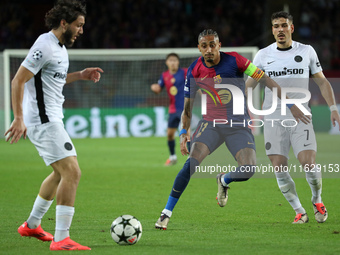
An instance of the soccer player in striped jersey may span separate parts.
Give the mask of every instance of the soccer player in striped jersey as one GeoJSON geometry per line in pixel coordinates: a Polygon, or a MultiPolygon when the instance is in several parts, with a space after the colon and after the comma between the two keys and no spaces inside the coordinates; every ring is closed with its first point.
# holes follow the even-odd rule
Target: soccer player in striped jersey
{"type": "Polygon", "coordinates": [[[175,153],[175,134],[178,128],[181,118],[181,114],[183,110],[184,98],[184,87],[185,79],[187,72],[187,68],[179,68],[180,61],[179,56],[175,53],[169,53],[166,58],[165,63],[168,69],[168,70],[162,73],[157,83],[151,85],[151,89],[154,93],[159,94],[164,87],[166,90],[170,101],[169,108],[169,113],[167,134],[167,138],[170,154],[169,158],[165,161],[165,166],[173,165],[177,163],[177,157],[175,153]]]}
{"type": "MultiPolygon", "coordinates": [[[[293,223],[306,223],[309,219],[305,210],[301,204],[296,191],[295,184],[288,171],[282,171],[288,164],[288,156],[291,145],[295,155],[305,170],[307,182],[308,182],[312,192],[312,204],[316,221],[321,223],[327,220],[328,213],[321,197],[322,184],[321,171],[318,167],[315,160],[317,148],[316,140],[312,122],[307,123],[299,122],[296,126],[288,127],[284,127],[279,123],[284,119],[294,119],[289,110],[286,115],[281,115],[281,105],[279,100],[277,108],[272,114],[265,116],[265,119],[275,119],[274,123],[265,121],[264,124],[264,135],[266,152],[272,164],[278,171],[275,172],[278,185],[282,193],[295,211],[296,215],[293,223]]],[[[281,11],[272,14],[271,20],[272,24],[272,32],[276,42],[261,50],[257,53],[254,59],[254,64],[263,70],[269,76],[279,84],[281,88],[302,88],[308,90],[310,74],[320,89],[321,93],[331,110],[331,120],[334,126],[336,122],[340,121],[332,87],[322,72],[322,68],[315,51],[312,46],[303,44],[292,40],[292,33],[294,32],[293,17],[286,12],[281,11]]],[[[266,87],[263,107],[264,111],[272,106],[272,92],[266,87]]],[[[257,82],[249,78],[246,83],[247,87],[255,87],[257,82]]],[[[300,93],[288,93],[289,98],[300,98],[304,96],[300,93]]],[[[302,105],[310,111],[307,103],[302,105]]]]}
{"type": "Polygon", "coordinates": [[[64,100],[62,92],[64,85],[78,80],[91,80],[97,83],[100,79],[100,72],[104,71],[99,68],[87,68],[79,72],[68,73],[69,61],[66,46],[71,47],[77,38],[83,34],[83,27],[85,23],[86,9],[83,4],[75,0],[59,0],[51,10],[45,16],[46,25],[50,28],[50,32],[40,35],[31,48],[12,81],[12,102],[14,119],[10,127],[6,132],[7,140],[12,144],[18,142],[22,135],[26,138],[26,134],[35,146],[46,165],[52,165],[53,172],[43,181],[29,217],[18,229],[19,235],[38,238],[43,241],[51,241],[50,250],[90,250],[90,248],[79,244],[70,239],[69,230],[74,213],[74,205],[77,187],[79,182],[81,173],[78,163],[74,146],[63,125],[63,111],[62,107],[64,100]],[[56,197],[56,227],[54,236],[41,228],[41,220],[53,202],[54,197],[56,197]]]}
{"type": "MultiPolygon", "coordinates": [[[[214,30],[209,29],[200,33],[198,37],[198,48],[202,55],[189,66],[185,86],[185,94],[184,109],[182,115],[182,129],[180,133],[180,143],[182,155],[188,155],[189,151],[187,150],[186,143],[190,138],[186,131],[190,128],[192,108],[197,90],[201,90],[202,96],[206,96],[206,101],[207,108],[206,113],[198,124],[197,128],[193,135],[191,148],[189,157],[175,179],[168,201],[158,220],[154,226],[159,229],[166,229],[173,210],[178,200],[185,189],[196,169],[207,155],[211,154],[224,142],[239,165],[234,172],[224,173],[217,174],[218,193],[217,196],[219,206],[223,207],[227,204],[229,184],[235,181],[246,181],[253,176],[255,170],[256,160],[255,145],[254,138],[247,123],[250,118],[247,110],[246,99],[242,105],[237,105],[237,109],[244,109],[243,114],[234,114],[233,101],[244,97],[245,83],[243,77],[244,73],[257,81],[271,88],[276,87],[280,93],[280,87],[263,72],[247,59],[235,52],[220,52],[221,43],[217,34],[214,30]],[[224,88],[218,88],[218,84],[231,84],[237,88],[240,94],[232,93],[228,90],[224,88]],[[221,125],[215,125],[214,121],[222,119],[227,120],[221,125]]],[[[304,118],[303,114],[296,108],[296,117],[304,118]]]]}

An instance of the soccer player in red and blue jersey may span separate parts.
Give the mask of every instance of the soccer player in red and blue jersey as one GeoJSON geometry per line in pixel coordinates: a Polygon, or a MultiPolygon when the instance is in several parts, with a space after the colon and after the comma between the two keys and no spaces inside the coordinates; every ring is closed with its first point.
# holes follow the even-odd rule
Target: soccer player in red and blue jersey
{"type": "MultiPolygon", "coordinates": [[[[192,138],[192,144],[189,156],[183,167],[176,178],[166,206],[155,225],[159,229],[166,229],[173,210],[178,200],[185,189],[192,175],[206,156],[212,153],[224,142],[239,165],[236,170],[228,173],[221,173],[217,175],[218,192],[217,197],[219,206],[223,207],[227,204],[229,183],[236,181],[245,181],[252,177],[255,171],[256,164],[255,141],[248,124],[249,117],[246,104],[244,73],[271,89],[276,87],[281,97],[281,89],[276,83],[247,59],[235,52],[219,52],[221,44],[217,33],[210,29],[200,33],[198,37],[198,48],[202,56],[192,63],[188,69],[185,87],[185,94],[184,109],[182,115],[182,129],[180,133],[180,140],[181,152],[184,156],[189,154],[186,143],[190,138],[187,132],[190,126],[193,102],[197,91],[201,90],[202,95],[206,100],[206,113],[198,124],[197,128],[192,138]],[[219,84],[228,84],[234,86],[239,93],[223,88],[219,84]],[[233,109],[233,100],[245,99],[243,105],[237,105],[237,109],[233,109]],[[245,110],[242,115],[234,114],[241,109],[245,110]],[[215,120],[223,120],[221,124],[216,125],[215,120]]],[[[293,115],[297,118],[303,116],[302,112],[298,110],[293,115]]]]}
{"type": "Polygon", "coordinates": [[[178,128],[181,118],[181,114],[183,110],[184,100],[184,85],[187,72],[187,68],[179,68],[179,56],[175,53],[171,53],[167,55],[165,63],[168,68],[168,70],[162,73],[159,80],[157,84],[151,84],[151,90],[157,94],[161,92],[163,88],[166,88],[170,101],[169,110],[169,114],[167,134],[168,145],[170,153],[170,155],[165,164],[167,166],[173,165],[177,163],[177,157],[175,153],[175,134],[178,128]]]}

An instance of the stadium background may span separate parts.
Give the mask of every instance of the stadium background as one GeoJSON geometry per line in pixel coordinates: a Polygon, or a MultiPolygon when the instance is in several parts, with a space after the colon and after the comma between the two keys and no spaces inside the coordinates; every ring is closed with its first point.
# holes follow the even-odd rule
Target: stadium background
{"type": "MultiPolygon", "coordinates": [[[[296,29],[293,39],[313,46],[317,52],[327,78],[340,78],[340,18],[337,14],[340,7],[339,1],[325,0],[293,1],[276,1],[262,0],[254,2],[250,1],[216,1],[212,6],[207,6],[204,1],[176,0],[167,1],[159,0],[137,0],[102,1],[99,5],[96,1],[88,0],[86,24],[84,28],[84,35],[74,44],[73,49],[140,49],[147,48],[156,50],[162,48],[182,48],[195,47],[199,32],[208,27],[218,31],[223,47],[232,47],[256,46],[262,48],[273,42],[270,24],[270,13],[287,8],[293,15],[296,29]]],[[[150,92],[149,85],[157,81],[162,71],[166,69],[163,55],[156,60],[149,57],[138,59],[132,55],[125,58],[109,62],[81,60],[70,64],[70,72],[88,66],[100,66],[106,71],[99,86],[93,86],[92,84],[79,82],[71,86],[65,86],[64,93],[66,97],[65,108],[65,122],[70,116],[81,115],[88,123],[81,124],[79,118],[74,119],[78,129],[72,137],[87,137],[91,131],[77,132],[89,124],[93,112],[98,117],[105,118],[103,111],[110,109],[108,114],[118,115],[120,111],[130,121],[135,111],[140,112],[144,110],[151,119],[155,118],[155,110],[151,107],[160,106],[165,108],[165,123],[168,100],[165,91],[159,97],[150,92]]],[[[5,0],[0,3],[1,14],[0,19],[0,52],[6,49],[28,49],[40,34],[47,31],[43,19],[44,15],[53,5],[53,1],[36,0],[30,1],[11,1],[5,0]]],[[[328,110],[317,86],[312,83],[310,87],[312,94],[311,104],[313,113],[313,120],[316,131],[329,132],[331,128],[328,110]]],[[[107,137],[132,136],[165,135],[164,123],[162,127],[163,131],[158,133],[154,124],[151,131],[138,135],[117,130],[107,137]]],[[[11,60],[10,78],[13,77],[22,58],[11,60]]],[[[338,79],[331,79],[337,101],[340,102],[340,92],[338,79]]],[[[182,59],[181,66],[188,66],[199,54],[182,59]]],[[[3,87],[0,86],[0,95],[3,99],[3,87]]],[[[2,134],[5,128],[3,123],[0,128],[2,134]]],[[[0,68],[2,69],[2,59],[0,55],[0,68]]],[[[135,122],[144,122],[142,118],[135,122]]],[[[0,79],[4,78],[1,70],[0,79]]],[[[95,134],[91,137],[101,137],[95,134]]],[[[3,109],[3,101],[0,108],[3,109]]]]}

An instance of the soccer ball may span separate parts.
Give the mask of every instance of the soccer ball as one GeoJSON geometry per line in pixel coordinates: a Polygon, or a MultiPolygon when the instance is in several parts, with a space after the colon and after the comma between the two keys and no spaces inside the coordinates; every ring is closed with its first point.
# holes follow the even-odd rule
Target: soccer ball
{"type": "Polygon", "coordinates": [[[140,239],[142,235],[142,226],[139,220],[133,216],[129,215],[122,215],[117,218],[112,222],[110,230],[111,235],[113,239],[117,244],[124,245],[132,245],[138,242],[140,239]]]}

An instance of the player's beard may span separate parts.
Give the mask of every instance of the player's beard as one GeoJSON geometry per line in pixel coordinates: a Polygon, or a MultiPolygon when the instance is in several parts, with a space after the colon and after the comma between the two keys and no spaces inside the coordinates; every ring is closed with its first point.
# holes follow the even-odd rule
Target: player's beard
{"type": "Polygon", "coordinates": [[[206,61],[210,63],[213,63],[214,61],[214,59],[212,58],[207,58],[206,61]]]}
{"type": "Polygon", "coordinates": [[[65,45],[68,47],[72,47],[74,42],[73,40],[72,42],[73,34],[72,32],[71,29],[67,28],[67,29],[63,35],[64,37],[65,45]]]}
{"type": "Polygon", "coordinates": [[[206,55],[206,61],[210,63],[213,63],[214,61],[214,55],[210,54],[208,55],[206,55]]]}

